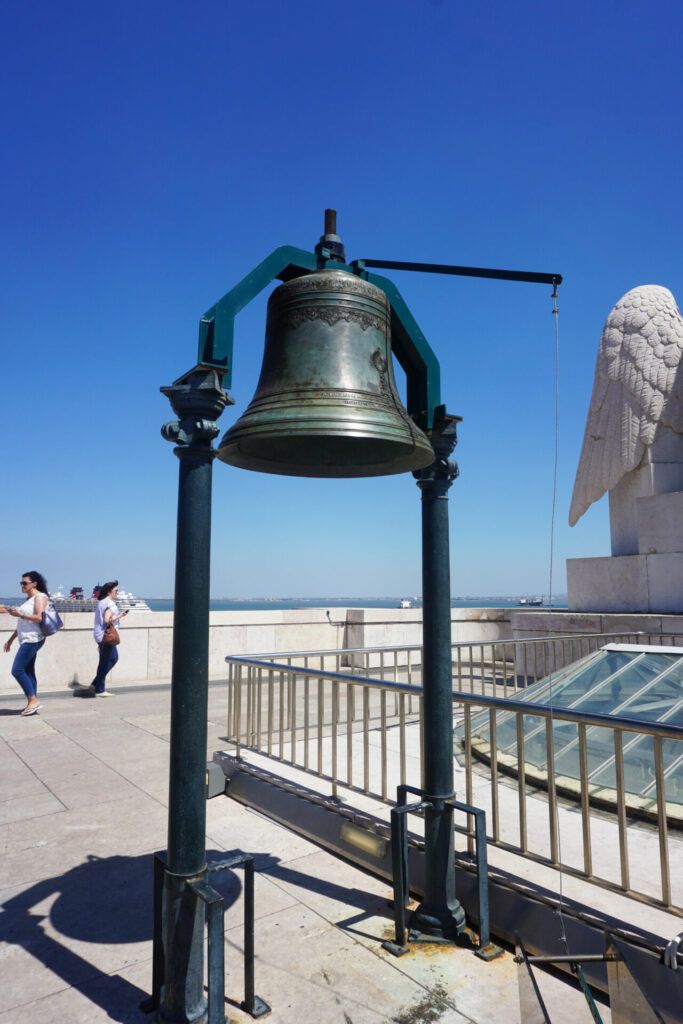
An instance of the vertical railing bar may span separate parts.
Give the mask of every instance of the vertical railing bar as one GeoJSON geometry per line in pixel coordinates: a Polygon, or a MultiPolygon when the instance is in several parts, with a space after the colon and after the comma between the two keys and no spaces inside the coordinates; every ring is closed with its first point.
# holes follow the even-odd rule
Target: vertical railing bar
{"type": "Polygon", "coordinates": [[[233,733],[232,729],[233,723],[232,712],[233,714],[233,669],[234,667],[232,663],[228,663],[228,698],[227,721],[227,736],[228,740],[232,739],[233,733]]]}
{"type": "Polygon", "coordinates": [[[268,728],[267,751],[270,757],[272,754],[273,734],[274,722],[273,716],[274,712],[274,674],[272,669],[268,670],[268,713],[267,717],[268,723],[268,728]]]}
{"type": "Polygon", "coordinates": [[[425,762],[424,757],[425,731],[424,730],[424,704],[423,697],[419,696],[419,732],[420,736],[419,753],[420,777],[420,788],[425,789],[424,766],[425,762]]]}
{"type": "MultiPolygon", "coordinates": [[[[394,651],[394,682],[398,684],[398,651],[396,648],[394,651]]],[[[398,695],[394,692],[394,709],[393,714],[395,718],[398,714],[398,695]]]]}
{"type": "Polygon", "coordinates": [[[236,749],[236,757],[239,759],[241,755],[241,721],[242,711],[241,707],[242,699],[242,665],[236,666],[237,681],[237,685],[235,697],[236,703],[236,727],[235,731],[236,749]]]}
{"type": "Polygon", "coordinates": [[[353,784],[353,721],[354,688],[352,684],[347,685],[347,780],[347,784],[350,788],[353,784]]]}
{"type": "Polygon", "coordinates": [[[247,744],[253,748],[255,744],[255,702],[256,688],[254,679],[256,670],[252,665],[248,670],[247,677],[247,720],[245,732],[247,744]]]}
{"type": "MultiPolygon", "coordinates": [[[[287,673],[286,678],[286,694],[285,717],[285,728],[287,731],[290,727],[291,721],[290,717],[291,713],[291,673],[287,673]]],[[[291,668],[293,661],[292,657],[288,657],[286,660],[286,664],[291,668]]]]}
{"type": "Polygon", "coordinates": [[[546,756],[549,827],[551,861],[555,866],[559,863],[558,816],[558,809],[555,773],[555,764],[553,720],[549,717],[545,722],[546,730],[546,756]]]}
{"type": "Polygon", "coordinates": [[[497,724],[496,711],[492,707],[489,711],[490,756],[491,796],[491,802],[492,812],[491,816],[492,832],[492,837],[494,842],[498,842],[499,838],[499,803],[498,780],[497,747],[497,724]]]}
{"type": "Polygon", "coordinates": [[[623,736],[621,730],[615,729],[613,733],[617,800],[617,807],[619,838],[621,886],[627,892],[630,888],[630,881],[627,826],[624,771],[623,752],[623,736]]]}
{"type": "Polygon", "coordinates": [[[259,752],[262,748],[261,732],[262,734],[262,707],[263,697],[262,693],[263,679],[263,673],[260,667],[257,671],[257,689],[256,693],[257,699],[257,713],[256,717],[257,725],[257,734],[256,747],[259,752]]]}
{"type": "MultiPolygon", "coordinates": [[[[503,696],[507,697],[508,680],[507,665],[506,645],[503,643],[502,648],[503,679],[503,696]]],[[[494,693],[495,696],[495,690],[494,693]]]]}
{"type": "Polygon", "coordinates": [[[310,678],[307,674],[304,680],[304,766],[305,770],[309,770],[309,754],[310,732],[310,678]]]}
{"type": "Polygon", "coordinates": [[[524,854],[528,848],[527,841],[526,788],[525,753],[524,745],[523,716],[522,712],[515,712],[516,716],[517,749],[518,765],[518,794],[520,849],[524,854]]]}
{"type": "Polygon", "coordinates": [[[370,789],[369,776],[369,702],[370,692],[368,687],[364,685],[363,690],[363,786],[364,792],[369,793],[370,789]]]}
{"type": "Polygon", "coordinates": [[[227,727],[227,738],[230,740],[234,739],[235,731],[234,713],[235,705],[234,701],[235,695],[235,671],[236,667],[233,662],[228,663],[229,679],[229,695],[228,704],[227,727]]]}
{"type": "Polygon", "coordinates": [[[338,723],[338,693],[339,683],[333,679],[332,686],[332,786],[332,797],[337,799],[338,793],[338,784],[337,786],[338,772],[337,758],[338,750],[337,737],[338,723]]]}
{"type": "Polygon", "coordinates": [[[387,731],[386,708],[386,690],[382,689],[380,693],[381,736],[381,798],[386,801],[387,793],[387,731]]]}
{"type": "Polygon", "coordinates": [[[661,880],[662,903],[667,908],[671,906],[671,890],[668,845],[668,826],[666,808],[666,785],[664,775],[662,738],[658,736],[653,736],[655,772],[657,792],[657,818],[659,841],[661,880]]]}
{"type": "Polygon", "coordinates": [[[462,658],[461,649],[459,645],[456,650],[457,667],[458,683],[458,690],[463,690],[462,667],[462,658]]]}
{"type": "Polygon", "coordinates": [[[586,731],[586,724],[582,722],[578,724],[581,799],[582,835],[584,859],[584,870],[587,877],[592,877],[592,855],[590,809],[586,731]]]}
{"type": "Polygon", "coordinates": [[[399,733],[400,755],[400,785],[406,785],[406,734],[405,693],[399,694],[399,733]]]}
{"type": "Polygon", "coordinates": [[[253,743],[252,701],[253,697],[253,667],[249,666],[247,670],[247,700],[246,709],[247,713],[246,717],[245,732],[246,745],[250,747],[253,743]]]}
{"type": "MultiPolygon", "coordinates": [[[[471,716],[471,706],[465,703],[464,708],[465,768],[465,778],[466,804],[472,804],[473,785],[472,774],[472,739],[471,716]]],[[[474,848],[473,825],[473,817],[468,812],[467,817],[467,849],[469,854],[473,854],[474,848]]]]}
{"type": "Polygon", "coordinates": [[[297,672],[291,673],[290,690],[291,697],[290,704],[290,738],[291,760],[292,765],[297,765],[297,746],[296,742],[297,728],[297,709],[296,705],[297,689],[297,672]]]}
{"type": "Polygon", "coordinates": [[[285,697],[284,670],[280,670],[279,675],[279,758],[284,761],[284,755],[285,707],[285,697]]]}
{"type": "Polygon", "coordinates": [[[207,971],[208,991],[207,1024],[225,1024],[225,947],[224,900],[219,897],[206,901],[207,928],[208,934],[208,964],[207,971]]]}
{"type": "Polygon", "coordinates": [[[470,686],[470,692],[474,694],[474,680],[473,657],[473,647],[471,644],[468,646],[469,656],[469,664],[470,686]]]}
{"type": "Polygon", "coordinates": [[[254,956],[254,857],[248,857],[244,864],[245,875],[244,882],[245,893],[244,908],[244,989],[245,993],[244,1008],[247,1012],[253,1011],[255,1007],[254,956]]]}
{"type": "Polygon", "coordinates": [[[485,675],[484,652],[484,644],[480,644],[480,661],[481,683],[481,694],[485,696],[485,675]]]}
{"type": "Polygon", "coordinates": [[[319,676],[317,683],[317,756],[318,767],[317,770],[319,775],[323,775],[323,738],[324,716],[324,680],[319,676]]]}

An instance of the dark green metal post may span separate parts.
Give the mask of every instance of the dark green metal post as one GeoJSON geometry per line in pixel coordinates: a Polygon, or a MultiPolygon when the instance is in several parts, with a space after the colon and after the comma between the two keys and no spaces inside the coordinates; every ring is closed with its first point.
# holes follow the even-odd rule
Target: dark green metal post
{"type": "Polygon", "coordinates": [[[205,835],[205,788],[208,694],[208,662],[212,464],[215,453],[211,444],[219,429],[214,421],[230,401],[222,387],[219,370],[199,365],[167,388],[162,388],[180,419],[161,428],[163,436],[177,445],[174,450],[180,461],[178,504],[172,671],[168,836],[168,850],[163,893],[163,924],[164,974],[159,1020],[203,1024],[207,1017],[203,986],[204,906],[190,886],[206,876],[205,835]]]}
{"type": "Polygon", "coordinates": [[[448,501],[448,491],[458,472],[456,464],[448,459],[457,442],[457,417],[448,417],[442,405],[436,411],[434,429],[430,438],[437,457],[434,464],[414,474],[422,495],[423,624],[423,699],[424,745],[423,756],[425,800],[429,802],[425,814],[425,895],[413,918],[413,926],[420,934],[439,940],[453,941],[463,931],[465,924],[464,910],[456,898],[455,881],[453,810],[446,802],[453,794],[452,673],[448,501]]]}

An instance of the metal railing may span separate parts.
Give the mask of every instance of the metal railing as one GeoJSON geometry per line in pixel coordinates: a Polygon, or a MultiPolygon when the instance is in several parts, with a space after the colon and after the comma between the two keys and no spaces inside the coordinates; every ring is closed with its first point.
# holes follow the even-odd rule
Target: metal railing
{"type": "MultiPolygon", "coordinates": [[[[454,689],[484,693],[502,691],[505,696],[569,665],[609,643],[640,643],[652,645],[680,645],[683,641],[683,634],[651,634],[635,631],[625,631],[618,633],[594,633],[471,642],[465,641],[452,643],[452,666],[454,689]]],[[[290,666],[340,672],[345,670],[351,673],[394,682],[422,683],[422,644],[385,646],[378,645],[359,648],[327,649],[252,654],[252,659],[260,662],[273,661],[290,666]]],[[[229,665],[233,659],[225,658],[229,665]]]]}
{"type": "MultiPolygon", "coordinates": [[[[571,638],[551,638],[454,645],[454,719],[463,723],[463,763],[456,786],[465,790],[466,803],[486,806],[490,843],[654,905],[683,913],[672,891],[669,826],[672,808],[667,807],[664,744],[683,744],[683,727],[511,700],[507,696],[535,680],[542,664],[554,672],[609,641],[680,645],[680,637],[636,634],[594,634],[571,638]],[[647,871],[634,870],[629,853],[629,827],[634,821],[624,785],[624,734],[648,737],[653,749],[654,776],[651,803],[655,827],[638,831],[638,841],[657,847],[660,879],[653,880],[649,856],[645,856],[647,871]],[[488,711],[491,749],[495,751],[498,713],[516,717],[517,757],[515,779],[505,774],[494,756],[484,765],[478,762],[472,734],[472,715],[488,711]],[[615,814],[598,811],[589,774],[587,730],[595,726],[611,731],[616,781],[615,814]],[[575,803],[562,800],[563,788],[555,773],[554,724],[574,723],[577,730],[579,768],[575,803]],[[548,756],[543,790],[529,776],[525,760],[526,720],[545,732],[548,756]],[[610,877],[600,873],[595,860],[605,859],[605,851],[615,854],[610,877]]],[[[391,803],[398,784],[422,786],[422,694],[418,648],[409,646],[340,651],[295,652],[251,658],[229,657],[228,738],[239,751],[244,747],[277,759],[330,782],[332,797],[338,797],[340,786],[391,803]]],[[[474,822],[469,820],[466,832],[469,853],[474,849],[474,822]]]]}

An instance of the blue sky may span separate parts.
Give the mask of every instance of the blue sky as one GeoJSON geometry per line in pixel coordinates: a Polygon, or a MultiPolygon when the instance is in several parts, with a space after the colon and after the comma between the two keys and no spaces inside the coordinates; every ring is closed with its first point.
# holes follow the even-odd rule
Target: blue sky
{"type": "MultiPolygon", "coordinates": [[[[65,587],[115,576],[138,594],[169,595],[173,588],[177,463],[158,429],[172,414],[159,390],[195,363],[197,322],[201,313],[280,243],[312,248],[320,235],[323,208],[335,206],[349,255],[560,272],[561,429],[555,563],[556,590],[565,590],[565,558],[610,553],[605,498],[571,531],[566,523],[601,327],[614,302],[632,286],[655,282],[682,293],[680,4],[672,2],[457,2],[450,0],[377,0],[373,4],[177,2],[9,2],[2,14],[2,301],[3,525],[0,553],[0,593],[15,593],[18,574],[34,566],[65,587]]],[[[450,491],[453,594],[509,594],[547,591],[553,448],[554,345],[550,290],[545,286],[401,275],[393,277],[441,362],[443,399],[463,418],[457,455],[462,475],[450,491]]],[[[337,482],[266,476],[215,464],[212,588],[213,596],[414,594],[420,591],[420,496],[411,476],[337,482]]],[[[225,430],[251,398],[261,363],[266,294],[238,317],[232,409],[221,418],[225,430]]]]}

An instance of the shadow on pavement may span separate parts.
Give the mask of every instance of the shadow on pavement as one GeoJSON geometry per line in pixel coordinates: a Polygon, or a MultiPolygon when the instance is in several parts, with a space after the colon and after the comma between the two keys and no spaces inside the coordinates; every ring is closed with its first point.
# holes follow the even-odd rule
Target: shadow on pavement
{"type": "MultiPolygon", "coordinates": [[[[146,854],[134,857],[116,856],[102,858],[89,854],[83,863],[58,876],[40,881],[7,901],[0,912],[0,928],[7,943],[22,947],[64,982],[64,986],[76,988],[108,1014],[110,1019],[125,1024],[149,1019],[138,1010],[139,1005],[149,994],[116,972],[141,961],[149,961],[149,981],[151,990],[153,855],[146,854]],[[80,943],[113,947],[145,942],[145,950],[110,950],[108,956],[97,949],[84,948],[80,943]],[[42,914],[38,907],[47,899],[54,899],[49,910],[42,914]],[[46,921],[50,927],[56,934],[46,934],[46,921]]],[[[258,872],[358,909],[363,919],[368,913],[390,917],[391,913],[386,898],[343,886],[329,880],[316,878],[282,864],[276,855],[257,853],[256,866],[258,872]]],[[[242,871],[226,869],[210,873],[210,884],[224,897],[226,909],[239,899],[242,889],[242,871]]],[[[207,850],[208,864],[243,852],[237,849],[230,851],[207,850]]],[[[357,919],[337,923],[342,929],[357,919]]]]}
{"type": "MultiPolygon", "coordinates": [[[[112,1021],[125,1022],[150,1019],[134,1011],[149,994],[116,972],[142,960],[150,960],[149,979],[151,989],[153,858],[150,853],[136,857],[117,856],[102,858],[88,854],[85,862],[58,876],[40,881],[7,901],[0,912],[0,931],[7,943],[21,946],[69,987],[77,988],[95,1004],[108,1013],[112,1021]],[[141,942],[149,944],[144,951],[111,951],[110,960],[114,971],[95,965],[104,959],[101,951],[78,948],[80,943],[116,946],[141,942]],[[46,913],[33,909],[56,894],[56,898],[46,913]],[[49,923],[58,936],[46,934],[45,922],[49,923]],[[70,940],[64,944],[59,937],[70,940]]],[[[212,876],[212,882],[224,897],[227,907],[238,898],[242,888],[239,876],[227,871],[212,876]]],[[[208,851],[211,859],[226,855],[220,851],[208,851]]]]}

